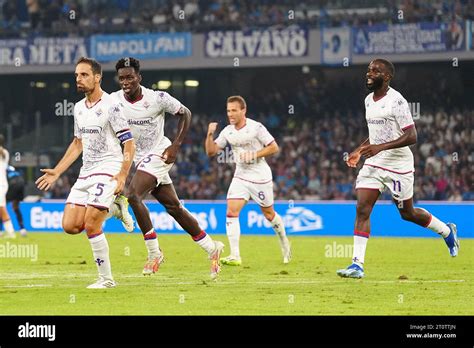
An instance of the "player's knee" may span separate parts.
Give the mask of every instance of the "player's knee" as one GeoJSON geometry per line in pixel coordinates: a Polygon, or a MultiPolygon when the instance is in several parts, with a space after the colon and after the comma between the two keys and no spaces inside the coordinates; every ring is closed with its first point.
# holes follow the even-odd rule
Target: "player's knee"
{"type": "Polygon", "coordinates": [[[64,222],[63,223],[63,230],[68,234],[78,234],[82,232],[82,226],[78,226],[70,223],[64,222]]]}
{"type": "Polygon", "coordinates": [[[370,206],[369,205],[359,204],[356,209],[357,219],[360,220],[366,220],[370,218],[371,210],[372,210],[370,206]]]}
{"type": "Polygon", "coordinates": [[[173,217],[175,217],[179,215],[183,210],[182,206],[178,203],[179,204],[173,203],[169,204],[165,204],[166,211],[173,217]]]}
{"type": "Polygon", "coordinates": [[[227,209],[226,216],[229,217],[238,217],[239,215],[239,211],[237,210],[231,209],[227,209]]]}
{"type": "Polygon", "coordinates": [[[263,213],[265,218],[269,221],[273,221],[272,220],[275,216],[275,212],[273,211],[267,212],[269,211],[264,211],[263,213]]]}
{"type": "Polygon", "coordinates": [[[138,194],[134,192],[130,192],[127,198],[128,198],[128,200],[129,204],[133,207],[141,203],[142,199],[138,194]]]}

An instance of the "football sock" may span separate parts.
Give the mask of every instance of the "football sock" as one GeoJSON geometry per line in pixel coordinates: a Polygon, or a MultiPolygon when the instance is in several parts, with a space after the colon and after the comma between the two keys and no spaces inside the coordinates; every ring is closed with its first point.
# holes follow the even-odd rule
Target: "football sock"
{"type": "Polygon", "coordinates": [[[430,220],[428,224],[425,227],[439,234],[444,238],[445,238],[450,234],[450,230],[448,226],[426,210],[427,209],[421,208],[417,208],[423,210],[430,214],[430,220]]]}
{"type": "Polygon", "coordinates": [[[362,267],[364,263],[365,257],[366,248],[369,236],[369,233],[354,230],[354,245],[352,262],[357,264],[362,267]]]}
{"type": "Polygon", "coordinates": [[[273,220],[270,221],[273,229],[280,239],[284,238],[286,235],[285,227],[284,224],[283,220],[280,215],[275,212],[275,216],[274,216],[273,220]]]}
{"type": "Polygon", "coordinates": [[[160,254],[160,252],[158,240],[156,233],[153,228],[151,230],[147,232],[144,236],[145,243],[148,251],[148,259],[157,258],[160,254]]]}
{"type": "Polygon", "coordinates": [[[205,251],[210,255],[215,251],[215,244],[211,237],[203,231],[202,230],[200,234],[196,236],[192,236],[192,239],[205,251]]]}
{"type": "Polygon", "coordinates": [[[17,218],[18,223],[20,227],[20,229],[24,229],[24,226],[22,214],[20,209],[15,209],[14,211],[17,218]]]}
{"type": "Polygon", "coordinates": [[[10,218],[10,220],[4,221],[3,222],[4,228],[7,235],[14,235],[14,230],[13,225],[10,218]]]}
{"type": "Polygon", "coordinates": [[[240,258],[239,242],[240,238],[240,226],[239,217],[227,217],[226,220],[226,231],[228,238],[230,246],[230,255],[236,258],[240,258]]]}
{"type": "Polygon", "coordinates": [[[101,278],[109,280],[113,280],[111,270],[111,266],[109,256],[109,248],[107,240],[104,233],[100,232],[101,233],[92,236],[88,236],[91,246],[95,264],[96,262],[98,273],[101,278]]]}

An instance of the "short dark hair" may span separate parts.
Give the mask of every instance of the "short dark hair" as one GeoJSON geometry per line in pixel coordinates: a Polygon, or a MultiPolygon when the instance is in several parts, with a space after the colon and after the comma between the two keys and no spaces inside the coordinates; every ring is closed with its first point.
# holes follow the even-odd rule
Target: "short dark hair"
{"type": "Polygon", "coordinates": [[[115,66],[117,73],[120,68],[126,68],[130,67],[134,68],[134,69],[137,74],[140,73],[140,64],[139,60],[132,57],[124,57],[117,61],[116,66],[115,66]]]}
{"type": "Polygon", "coordinates": [[[240,104],[241,108],[242,109],[246,108],[246,104],[245,100],[242,96],[238,95],[234,96],[231,96],[227,98],[227,103],[236,102],[238,102],[240,104]]]}
{"type": "Polygon", "coordinates": [[[383,64],[390,74],[391,75],[391,79],[393,79],[395,73],[395,69],[394,64],[389,61],[384,59],[378,58],[373,61],[378,62],[379,62],[383,64]]]}
{"type": "Polygon", "coordinates": [[[102,68],[100,63],[94,59],[86,57],[82,57],[77,61],[76,66],[81,63],[85,63],[90,65],[92,69],[93,74],[98,74],[102,75],[102,68]]]}

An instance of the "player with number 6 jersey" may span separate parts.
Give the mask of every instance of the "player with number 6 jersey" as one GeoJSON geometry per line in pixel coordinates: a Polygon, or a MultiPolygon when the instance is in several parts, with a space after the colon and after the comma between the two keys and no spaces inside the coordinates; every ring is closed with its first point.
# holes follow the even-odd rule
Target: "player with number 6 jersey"
{"type": "Polygon", "coordinates": [[[265,158],[278,152],[279,148],[273,137],[268,131],[263,124],[246,117],[247,106],[243,96],[232,96],[227,99],[227,114],[230,124],[226,126],[215,140],[213,136],[218,125],[214,122],[209,124],[205,145],[207,155],[211,157],[224,149],[229,143],[232,149],[233,158],[225,159],[236,163],[236,170],[227,195],[227,208],[226,229],[231,251],[229,256],[221,259],[222,264],[238,266],[242,263],[239,244],[240,238],[240,231],[239,214],[246,203],[251,198],[259,204],[266,219],[270,222],[273,229],[279,238],[284,263],[288,263],[291,259],[291,251],[290,244],[286,235],[284,223],[281,217],[274,209],[272,172],[265,158]]]}

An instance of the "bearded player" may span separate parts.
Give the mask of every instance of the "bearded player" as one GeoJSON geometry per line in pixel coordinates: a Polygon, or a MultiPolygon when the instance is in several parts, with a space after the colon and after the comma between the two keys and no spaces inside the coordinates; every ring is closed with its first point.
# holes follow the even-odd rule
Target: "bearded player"
{"type": "Polygon", "coordinates": [[[140,62],[136,59],[130,57],[121,59],[116,64],[116,69],[121,90],[111,94],[117,98],[136,140],[137,149],[135,158],[136,172],[131,181],[126,194],[143,235],[148,252],[148,257],[142,273],[147,276],[156,273],[164,259],[164,254],[160,248],[156,232],[152,224],[149,212],[143,201],[146,195],[150,193],[164,206],[166,210],[206,253],[211,261],[211,278],[215,279],[220,271],[219,259],[224,247],[223,242],[215,241],[204,231],[200,227],[197,221],[181,204],[168,173],[176,159],[179,150],[189,128],[191,117],[191,111],[166,92],[152,90],[140,85],[142,78],[140,71],[140,62]],[[176,139],[172,142],[164,135],[165,112],[175,115],[179,120],[176,139]]]}
{"type": "Polygon", "coordinates": [[[346,161],[348,167],[356,167],[361,157],[365,157],[365,162],[357,177],[356,184],[357,203],[354,233],[354,247],[352,263],[348,268],[338,270],[337,274],[342,277],[355,278],[364,278],[364,263],[366,247],[370,233],[370,216],[373,208],[381,192],[388,188],[403,220],[409,221],[433,231],[443,237],[449,249],[450,255],[454,257],[458,255],[459,245],[456,225],[452,223],[444,223],[424,209],[414,207],[413,198],[414,174],[414,158],[409,146],[415,144],[417,140],[417,134],[414,122],[407,102],[403,96],[389,85],[394,76],[394,67],[392,63],[383,59],[375,59],[369,64],[366,76],[366,86],[372,92],[365,98],[366,118],[368,124],[369,136],[361,145],[350,154],[346,161]]]}
{"type": "Polygon", "coordinates": [[[85,230],[90,243],[100,279],[86,288],[93,289],[115,288],[116,284],[112,276],[109,254],[109,247],[102,226],[110,208],[118,209],[114,203],[115,196],[123,190],[135,153],[135,144],[127,122],[116,100],[101,89],[102,70],[100,64],[95,60],[82,57],[76,65],[75,74],[78,91],[85,93],[85,98],[74,105],[74,138],[63,157],[53,169],[42,169],[43,175],[35,182],[40,190],[48,190],[61,174],[69,168],[82,152],[82,165],[79,176],[72,188],[66,202],[62,224],[66,234],[78,234],[85,230]]]}
{"type": "Polygon", "coordinates": [[[230,255],[220,260],[224,264],[234,266],[241,266],[241,260],[239,244],[240,238],[240,229],[239,216],[242,209],[250,198],[257,202],[266,219],[270,222],[273,229],[279,238],[284,263],[289,263],[291,259],[291,251],[290,244],[286,235],[284,223],[281,217],[274,209],[272,172],[264,157],[278,153],[279,148],[273,137],[262,124],[246,117],[247,107],[244,98],[240,96],[232,96],[227,99],[227,114],[230,124],[224,128],[214,141],[214,136],[217,126],[215,122],[209,124],[205,145],[207,155],[211,157],[221,151],[230,143],[236,164],[236,170],[227,195],[226,231],[231,249],[230,255]]]}

